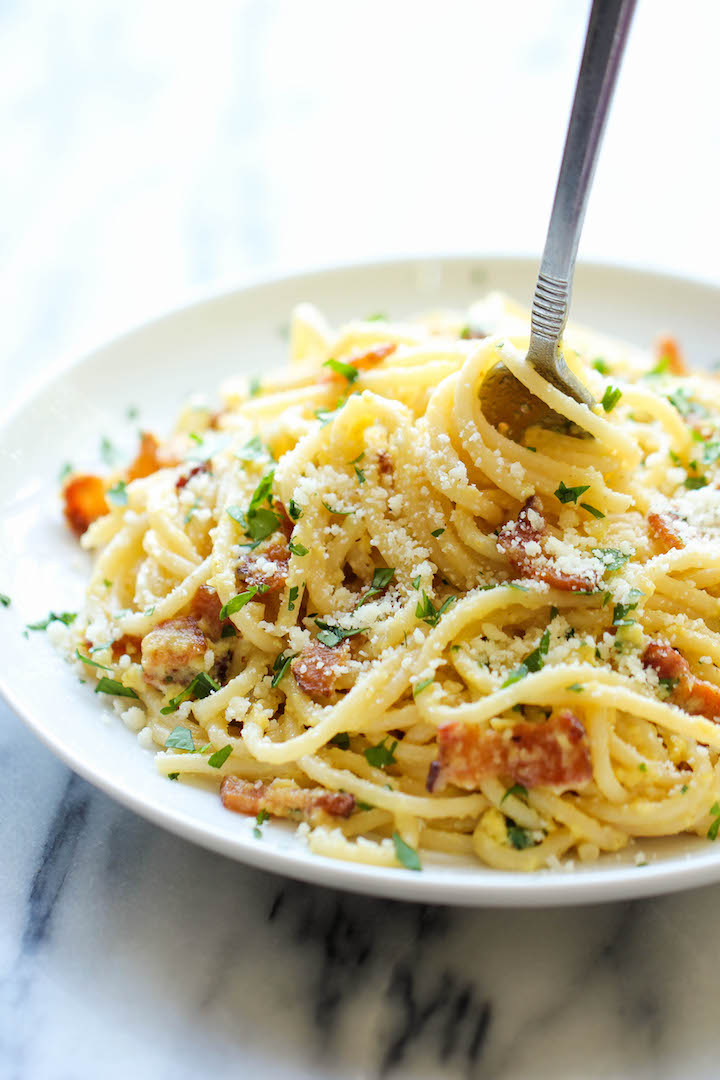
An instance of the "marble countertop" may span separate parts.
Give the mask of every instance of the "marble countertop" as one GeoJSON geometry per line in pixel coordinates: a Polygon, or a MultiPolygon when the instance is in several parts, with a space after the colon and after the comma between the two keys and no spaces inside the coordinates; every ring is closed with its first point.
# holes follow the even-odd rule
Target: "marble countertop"
{"type": "MultiPolygon", "coordinates": [[[[453,0],[443,5],[319,0],[216,0],[205,5],[72,0],[65,5],[8,3],[0,8],[0,117],[3,133],[0,363],[6,400],[60,353],[73,353],[202,289],[274,268],[427,251],[539,251],[588,7],[574,0],[514,0],[509,5],[453,0]]],[[[0,703],[0,849],[0,1075],[7,1080],[156,1080],[263,1076],[270,1080],[408,1078],[706,1080],[718,1076],[717,992],[720,951],[713,932],[720,887],[642,902],[550,911],[476,911],[386,902],[315,888],[251,870],[191,845],[139,819],[69,772],[0,703]]],[[[716,48],[720,11],[710,0],[687,0],[681,11],[668,0],[641,3],[581,247],[583,256],[646,265],[720,281],[716,195],[720,158],[716,48]]]]}

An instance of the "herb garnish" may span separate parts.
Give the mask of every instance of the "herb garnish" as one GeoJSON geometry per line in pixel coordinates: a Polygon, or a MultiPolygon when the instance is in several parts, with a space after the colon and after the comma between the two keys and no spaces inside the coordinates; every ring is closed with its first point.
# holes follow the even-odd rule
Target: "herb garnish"
{"type": "Polygon", "coordinates": [[[259,435],[255,435],[242,447],[236,453],[236,458],[241,461],[246,462],[265,462],[273,460],[271,454],[263,445],[259,435]]]}
{"type": "Polygon", "coordinates": [[[629,560],[630,556],[622,552],[618,549],[610,548],[593,548],[590,553],[602,562],[606,573],[617,571],[629,560]]]}
{"type": "Polygon", "coordinates": [[[253,828],[253,834],[259,840],[262,836],[261,827],[270,817],[270,816],[267,810],[263,808],[258,813],[256,817],[256,824],[253,828]]]}
{"type": "Polygon", "coordinates": [[[367,631],[368,627],[346,630],[332,625],[318,619],[314,620],[321,632],[317,634],[317,640],[329,648],[333,648],[340,644],[345,639],[367,631]]]}
{"type": "Polygon", "coordinates": [[[431,685],[434,681],[434,675],[433,675],[417,683],[413,687],[413,698],[417,697],[421,692],[431,685]]]}
{"type": "Polygon", "coordinates": [[[383,768],[395,764],[397,760],[393,754],[399,742],[395,740],[390,748],[385,747],[388,736],[385,736],[380,743],[364,750],[364,756],[370,765],[377,768],[383,768]]]}
{"type": "Polygon", "coordinates": [[[513,825],[507,827],[507,837],[513,847],[517,850],[522,850],[535,845],[535,841],[532,836],[529,830],[521,826],[513,825]]]}
{"type": "Polygon", "coordinates": [[[328,512],[334,515],[339,516],[348,516],[354,513],[354,510],[350,510],[346,511],[337,509],[332,507],[322,499],[322,504],[328,512]]]}
{"type": "Polygon", "coordinates": [[[339,375],[345,377],[350,385],[359,377],[359,370],[351,364],[344,363],[335,359],[329,359],[323,365],[329,368],[339,375]]]}
{"type": "Polygon", "coordinates": [[[577,502],[578,497],[589,489],[591,485],[582,485],[568,488],[562,480],[559,486],[554,493],[562,504],[566,504],[572,502],[577,502]]]}
{"type": "Polygon", "coordinates": [[[270,470],[261,480],[257,486],[251,498],[247,512],[236,506],[231,506],[227,508],[228,515],[241,525],[254,543],[248,545],[252,550],[264,539],[271,535],[281,524],[281,517],[271,509],[267,509],[263,505],[266,501],[271,508],[273,504],[272,488],[274,477],[274,470],[270,470]]]}
{"type": "Polygon", "coordinates": [[[128,497],[126,489],[126,483],[123,481],[118,481],[113,487],[107,490],[106,495],[107,499],[115,506],[125,506],[128,502],[128,497]]]}
{"type": "Polygon", "coordinates": [[[6,608],[11,605],[11,598],[6,594],[0,593],[0,605],[6,608]]]}
{"type": "Polygon", "coordinates": [[[384,591],[391,582],[395,574],[395,568],[376,568],[374,572],[371,586],[358,603],[355,609],[356,610],[373,597],[384,591]]]}
{"type": "Polygon", "coordinates": [[[592,362],[592,367],[601,374],[606,375],[610,373],[610,369],[608,364],[602,357],[598,357],[592,362]]]}
{"type": "Polygon", "coordinates": [[[124,686],[121,682],[103,676],[98,682],[95,688],[95,693],[103,693],[131,698],[138,699],[139,695],[132,688],[124,686]]]}
{"type": "Polygon", "coordinates": [[[269,586],[263,584],[256,586],[252,586],[247,590],[242,593],[238,594],[225,604],[221,609],[219,617],[222,620],[239,611],[257,594],[261,595],[268,591],[269,586]]]}
{"type": "Polygon", "coordinates": [[[708,485],[709,481],[706,476],[685,477],[684,486],[689,490],[697,490],[703,488],[708,485]]]}
{"type": "Polygon", "coordinates": [[[340,732],[331,739],[330,742],[342,750],[349,750],[350,746],[350,738],[348,732],[340,732]]]}
{"type": "Polygon", "coordinates": [[[46,619],[33,624],[27,624],[27,629],[33,631],[43,631],[47,629],[51,622],[56,621],[61,622],[67,626],[71,625],[77,617],[77,613],[68,612],[58,613],[51,612],[46,619]]]}
{"type": "Polygon", "coordinates": [[[191,731],[186,727],[178,724],[169,734],[165,744],[166,748],[180,749],[194,752],[195,748],[191,731]]]}
{"type": "Polygon", "coordinates": [[[405,842],[396,830],[392,835],[396,856],[398,860],[406,869],[420,872],[422,868],[417,851],[405,842]]]}
{"type": "Polygon", "coordinates": [[[232,744],[227,744],[226,746],[214,752],[208,759],[208,765],[214,768],[220,768],[232,753],[232,744]]]}
{"type": "Polygon", "coordinates": [[[302,544],[289,539],[288,546],[291,553],[300,557],[305,557],[310,551],[302,544]]]}
{"type": "Polygon", "coordinates": [[[437,538],[443,534],[446,531],[444,527],[432,531],[431,534],[433,537],[437,538]]]}
{"type": "Polygon", "coordinates": [[[549,629],[546,629],[543,634],[538,646],[526,656],[519,666],[510,674],[500,688],[504,688],[522,679],[530,672],[534,673],[538,671],[543,667],[544,659],[547,654],[549,648],[550,634],[549,629]]]}
{"type": "Polygon", "coordinates": [[[99,669],[108,671],[113,670],[109,667],[98,663],[88,657],[84,656],[80,653],[78,648],[76,648],[76,657],[88,666],[94,667],[99,669]]]}
{"type": "Polygon", "coordinates": [[[706,835],[712,841],[716,841],[720,827],[720,804],[715,802],[708,813],[715,815],[706,835]]]}
{"type": "Polygon", "coordinates": [[[205,672],[200,672],[183,691],[174,698],[169,701],[167,706],[163,707],[160,711],[164,716],[175,712],[181,703],[193,697],[196,699],[202,699],[219,690],[220,686],[205,672]]]}
{"type": "Polygon", "coordinates": [[[354,469],[359,485],[360,485],[366,482],[366,478],[364,473],[362,469],[361,469],[356,465],[354,465],[354,469]]]}
{"type": "Polygon", "coordinates": [[[295,611],[295,605],[299,595],[299,586],[292,586],[289,591],[288,606],[288,611],[295,611]]]}
{"type": "Polygon", "coordinates": [[[271,688],[276,688],[286,673],[291,662],[298,654],[296,653],[287,653],[281,652],[274,661],[272,669],[274,673],[271,683],[271,688]]]}
{"type": "Polygon", "coordinates": [[[261,391],[261,380],[257,377],[252,377],[249,382],[249,396],[252,397],[257,396],[261,391]]]}
{"type": "Polygon", "coordinates": [[[619,401],[622,396],[622,391],[618,388],[608,386],[605,391],[602,399],[601,404],[605,412],[608,413],[612,411],[619,401]]]}
{"type": "Polygon", "coordinates": [[[296,503],[294,499],[291,499],[289,504],[288,511],[290,517],[293,521],[297,521],[302,515],[302,510],[300,506],[296,503]]]}
{"type": "Polygon", "coordinates": [[[500,803],[500,805],[509,797],[514,796],[523,797],[527,797],[528,791],[526,787],[519,783],[515,783],[507,789],[500,803]]]}
{"type": "Polygon", "coordinates": [[[602,512],[593,506],[584,502],[579,505],[593,516],[598,519],[603,519],[606,515],[602,512]]]}
{"type": "Polygon", "coordinates": [[[437,610],[432,601],[423,589],[422,595],[424,599],[416,605],[416,617],[420,619],[432,627],[436,627],[441,617],[451,606],[457,599],[456,595],[449,596],[437,610]]]}

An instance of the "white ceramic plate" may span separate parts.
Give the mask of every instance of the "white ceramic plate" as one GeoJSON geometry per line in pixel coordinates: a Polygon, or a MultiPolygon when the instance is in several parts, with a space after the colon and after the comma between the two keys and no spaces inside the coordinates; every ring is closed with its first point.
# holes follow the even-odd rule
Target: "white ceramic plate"
{"type": "MultiPolygon", "coordinates": [[[[56,656],[44,633],[22,634],[25,624],[42,618],[51,610],[77,610],[89,565],[62,521],[58,496],[58,471],[66,460],[84,468],[97,464],[101,436],[107,436],[130,455],[139,424],[166,429],[181,402],[192,392],[212,394],[217,384],[235,370],[259,373],[283,362],[288,315],[295,302],[312,299],[336,320],[383,310],[396,318],[433,305],[463,306],[490,288],[501,288],[527,304],[532,294],[537,263],[517,258],[459,258],[385,262],[311,273],[275,280],[198,303],[143,327],[43,380],[0,425],[0,591],[12,595],[12,607],[0,610],[3,668],[0,689],[36,734],[78,773],[146,818],[207,847],[256,866],[315,882],[391,897],[456,904],[522,906],[578,903],[655,894],[720,880],[720,846],[693,839],[646,843],[627,852],[575,870],[522,876],[486,869],[478,864],[425,855],[422,873],[349,864],[315,856],[281,823],[265,825],[262,840],[253,837],[251,820],[224,810],[217,795],[199,786],[168,782],[156,773],[151,756],[104,703],[56,656]],[[140,420],[129,421],[127,410],[139,405],[140,420]],[[642,850],[649,865],[636,866],[633,858],[642,850]]],[[[572,317],[600,330],[644,345],[665,330],[677,334],[694,363],[707,364],[720,354],[720,289],[684,280],[613,267],[588,265],[578,268],[572,317]]]]}

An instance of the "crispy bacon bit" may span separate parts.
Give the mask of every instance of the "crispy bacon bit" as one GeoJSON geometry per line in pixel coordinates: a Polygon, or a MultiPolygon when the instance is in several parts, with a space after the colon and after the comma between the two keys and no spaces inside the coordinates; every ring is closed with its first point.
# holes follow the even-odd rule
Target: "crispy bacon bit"
{"type": "Polygon", "coordinates": [[[142,639],[142,666],[146,681],[161,689],[167,684],[175,682],[189,684],[196,675],[205,670],[204,663],[207,641],[196,619],[190,615],[161,622],[142,639]]]}
{"type": "Polygon", "coordinates": [[[223,779],[220,792],[224,808],[237,812],[256,816],[262,811],[276,817],[300,817],[314,824],[319,824],[328,816],[332,817],[349,818],[355,807],[355,797],[349,793],[329,791],[321,787],[302,788],[293,782],[284,780],[276,780],[270,783],[246,781],[235,776],[228,776],[223,779]]]}
{"type": "Polygon", "coordinates": [[[213,641],[220,640],[223,626],[229,624],[230,620],[220,620],[220,613],[222,604],[217,592],[204,584],[197,591],[191,603],[190,611],[192,616],[198,623],[204,634],[213,641]]]}
{"type": "Polygon", "coordinates": [[[124,635],[112,642],[112,654],[113,662],[117,662],[123,654],[128,654],[134,658],[139,653],[141,645],[141,639],[137,637],[129,635],[124,635]]]}
{"type": "Polygon", "coordinates": [[[666,359],[669,370],[673,375],[685,375],[689,373],[683,356],[676,340],[671,337],[665,337],[658,340],[656,344],[656,353],[659,363],[666,359]]]}
{"type": "Polygon", "coordinates": [[[248,586],[265,586],[268,592],[276,592],[284,587],[287,577],[290,554],[286,541],[274,540],[261,550],[250,553],[242,558],[238,564],[238,572],[248,586]]]}
{"type": "Polygon", "coordinates": [[[93,521],[109,512],[109,508],[105,496],[105,484],[101,477],[94,475],[77,474],[71,476],[63,486],[64,514],[71,528],[78,536],[82,535],[93,521]]]}
{"type": "Polygon", "coordinates": [[[384,451],[379,451],[377,458],[378,469],[381,476],[392,476],[394,471],[393,462],[389,455],[384,451]]]}
{"type": "Polygon", "coordinates": [[[499,777],[511,784],[518,783],[527,788],[549,786],[559,789],[575,788],[589,781],[593,775],[589,746],[583,724],[569,709],[563,709],[543,723],[520,722],[500,732],[474,724],[450,721],[440,726],[438,732],[439,759],[432,764],[427,780],[428,791],[441,790],[448,782],[468,790],[475,790],[482,780],[499,777]]]}
{"type": "Polygon", "coordinates": [[[499,549],[505,553],[512,568],[518,576],[537,580],[564,591],[592,591],[598,587],[602,574],[600,570],[583,570],[571,573],[560,568],[556,560],[541,550],[545,532],[545,520],[542,514],[542,505],[537,496],[532,496],[523,506],[516,521],[509,522],[499,531],[497,544],[499,549]]]}
{"type": "Polygon", "coordinates": [[[140,444],[137,455],[129,467],[127,473],[128,482],[148,476],[162,468],[179,464],[180,459],[168,448],[164,448],[152,433],[142,432],[140,444]]]}
{"type": "Polygon", "coordinates": [[[377,346],[363,353],[353,355],[349,360],[350,364],[360,370],[366,370],[376,366],[379,364],[396,350],[397,346],[394,342],[377,346]]]}
{"type": "Polygon", "coordinates": [[[642,659],[645,666],[654,669],[669,691],[669,701],[692,714],[700,714],[711,720],[720,719],[720,687],[706,680],[698,678],[691,673],[688,662],[679,651],[664,643],[658,642],[651,642],[644,651],[642,659]]]}
{"type": "Polygon", "coordinates": [[[678,524],[681,520],[675,513],[670,512],[665,514],[653,513],[648,514],[648,530],[651,537],[662,552],[666,552],[672,549],[679,549],[684,547],[685,543],[679,531],[678,524]]]}
{"type": "Polygon", "coordinates": [[[176,490],[180,490],[184,488],[191,479],[199,474],[211,471],[210,463],[206,461],[193,466],[189,471],[178,478],[175,485],[176,490]]]}
{"type": "Polygon", "coordinates": [[[340,646],[331,649],[318,641],[312,640],[292,662],[291,669],[297,685],[302,691],[315,700],[329,696],[333,691],[340,673],[339,668],[348,655],[348,648],[345,642],[340,646]]]}

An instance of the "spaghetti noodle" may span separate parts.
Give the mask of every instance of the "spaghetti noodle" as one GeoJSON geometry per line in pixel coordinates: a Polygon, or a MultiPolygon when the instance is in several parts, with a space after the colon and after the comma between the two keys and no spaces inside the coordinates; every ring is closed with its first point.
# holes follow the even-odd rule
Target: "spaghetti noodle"
{"type": "Polygon", "coordinates": [[[491,867],[526,871],[555,866],[564,855],[590,861],[640,838],[692,832],[714,838],[720,822],[720,493],[720,385],[711,375],[687,374],[674,342],[664,342],[654,357],[578,329],[567,331],[566,360],[600,402],[592,411],[561,394],[526,365],[527,328],[521,311],[493,294],[462,317],[443,311],[403,325],[377,319],[353,322],[335,331],[307,304],[294,312],[289,369],[255,383],[239,378],[225,386],[220,412],[187,406],[172,437],[162,443],[147,433],[131,467],[110,477],[72,476],[65,486],[66,515],[95,559],[84,610],[69,630],[73,654],[144,742],[158,748],[157,767],[172,780],[195,774],[217,779],[227,809],[294,819],[316,853],[379,865],[420,868],[423,850],[472,855],[491,867]],[[516,442],[484,418],[477,390],[498,359],[553,412],[516,442]]]}

